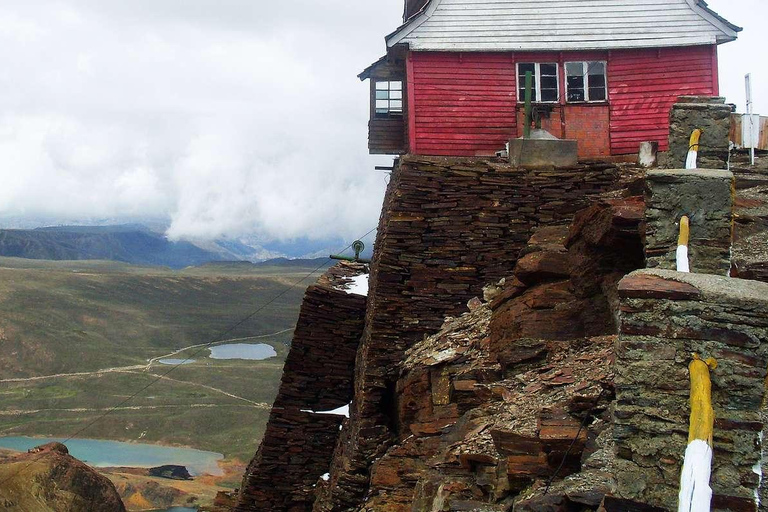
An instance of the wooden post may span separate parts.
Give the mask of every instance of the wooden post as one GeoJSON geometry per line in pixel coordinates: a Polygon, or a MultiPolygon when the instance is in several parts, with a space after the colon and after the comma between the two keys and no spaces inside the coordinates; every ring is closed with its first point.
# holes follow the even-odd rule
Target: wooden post
{"type": "Polygon", "coordinates": [[[698,354],[693,354],[693,359],[689,366],[691,386],[690,397],[691,410],[690,417],[689,442],[686,452],[682,471],[679,497],[678,512],[709,512],[712,495],[710,484],[714,419],[714,411],[712,406],[710,370],[714,370],[717,366],[716,360],[712,358],[703,361],[698,354]]]}
{"type": "Polygon", "coordinates": [[[532,73],[528,71],[525,76],[525,121],[523,133],[523,138],[529,138],[531,129],[530,130],[531,125],[532,105],[531,106],[532,96],[532,90],[533,78],[532,73]]]}

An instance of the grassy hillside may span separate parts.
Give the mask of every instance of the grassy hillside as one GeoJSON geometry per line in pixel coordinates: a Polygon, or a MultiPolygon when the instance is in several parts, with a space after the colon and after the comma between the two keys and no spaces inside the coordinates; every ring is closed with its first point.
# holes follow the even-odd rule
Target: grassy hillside
{"type": "Polygon", "coordinates": [[[166,374],[171,367],[150,360],[189,346],[207,342],[306,275],[313,267],[213,265],[176,272],[156,267],[136,267],[113,262],[55,262],[0,258],[0,435],[71,435],[102,413],[158,378],[163,378],[139,396],[78,435],[84,437],[160,442],[213,450],[244,459],[252,455],[259,440],[275,393],[305,287],[318,276],[314,276],[288,291],[254,317],[228,334],[226,338],[254,337],[253,342],[267,343],[276,348],[277,357],[262,361],[208,359],[208,349],[190,349],[173,358],[193,356],[197,361],[166,374]]]}

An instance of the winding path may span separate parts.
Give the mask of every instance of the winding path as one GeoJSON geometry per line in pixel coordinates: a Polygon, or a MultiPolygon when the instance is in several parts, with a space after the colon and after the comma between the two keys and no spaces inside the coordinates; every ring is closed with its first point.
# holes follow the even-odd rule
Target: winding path
{"type": "MultiPolygon", "coordinates": [[[[152,365],[162,359],[167,359],[191,349],[224,344],[235,342],[267,338],[276,336],[294,330],[292,327],[277,332],[253,336],[227,339],[212,343],[202,343],[181,348],[170,353],[152,358],[145,364],[106,368],[87,372],[81,372],[63,373],[22,378],[12,378],[0,379],[0,383],[16,383],[31,382],[62,378],[97,376],[110,373],[123,373],[146,374],[159,379],[203,388],[242,401],[247,402],[250,406],[260,408],[270,408],[269,404],[252,401],[248,399],[205,384],[175,379],[151,372],[152,365]]],[[[0,412],[0,415],[7,415],[37,412],[42,410],[29,411],[20,410],[0,412]]],[[[216,404],[193,404],[188,407],[203,407],[216,406],[216,404]]],[[[166,406],[134,406],[138,409],[143,408],[160,408],[166,406]]],[[[81,412],[89,409],[61,409],[81,412]]]]}

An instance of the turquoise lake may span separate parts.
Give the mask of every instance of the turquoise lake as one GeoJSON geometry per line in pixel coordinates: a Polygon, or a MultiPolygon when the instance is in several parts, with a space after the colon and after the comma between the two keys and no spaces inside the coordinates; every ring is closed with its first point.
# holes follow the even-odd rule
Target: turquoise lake
{"type": "Polygon", "coordinates": [[[197,360],[191,359],[179,359],[169,358],[167,359],[162,359],[158,360],[159,363],[167,365],[181,365],[192,364],[197,360]]]}
{"type": "MultiPolygon", "coordinates": [[[[151,467],[169,464],[185,466],[192,475],[208,474],[218,476],[223,474],[216,461],[223,459],[223,454],[187,448],[168,447],[155,445],[88,439],[72,439],[65,443],[72,456],[95,467],[123,466],[128,467],[151,467]]],[[[22,451],[53,441],[63,442],[62,438],[34,438],[22,436],[16,437],[0,437],[0,448],[22,451]]]]}
{"type": "Polygon", "coordinates": [[[228,344],[211,347],[209,349],[211,353],[209,358],[216,359],[234,359],[257,360],[262,360],[277,356],[277,354],[274,348],[267,344],[248,344],[242,343],[240,344],[228,344]]]}

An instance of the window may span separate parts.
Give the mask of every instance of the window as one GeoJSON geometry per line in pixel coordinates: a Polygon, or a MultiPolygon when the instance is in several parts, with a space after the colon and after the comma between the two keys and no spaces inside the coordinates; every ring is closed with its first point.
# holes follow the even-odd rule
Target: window
{"type": "Polygon", "coordinates": [[[384,117],[394,115],[402,115],[403,111],[402,81],[375,81],[375,114],[379,117],[384,117]]]}
{"type": "Polygon", "coordinates": [[[606,101],[607,97],[606,63],[601,61],[593,62],[568,62],[565,64],[566,76],[566,88],[567,92],[566,97],[568,102],[599,102],[606,101]]]}
{"type": "Polygon", "coordinates": [[[533,80],[531,99],[535,102],[557,102],[559,99],[559,86],[558,65],[555,63],[517,63],[518,83],[518,99],[521,103],[525,101],[526,72],[531,71],[533,80]]]}

